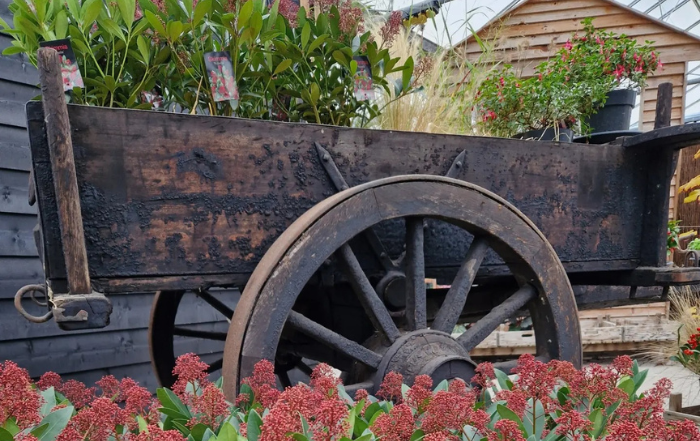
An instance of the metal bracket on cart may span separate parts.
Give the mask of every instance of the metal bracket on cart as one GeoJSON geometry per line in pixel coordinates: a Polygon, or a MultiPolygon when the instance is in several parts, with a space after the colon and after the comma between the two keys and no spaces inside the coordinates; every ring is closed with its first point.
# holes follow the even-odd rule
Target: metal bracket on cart
{"type": "Polygon", "coordinates": [[[15,294],[14,304],[19,313],[28,320],[34,323],[45,323],[53,318],[60,328],[67,331],[74,330],[102,328],[109,325],[112,305],[108,298],[103,294],[95,292],[88,294],[51,294],[47,295],[45,286],[36,284],[24,286],[15,294]],[[25,310],[21,303],[27,293],[34,303],[43,307],[51,305],[49,310],[46,314],[39,316],[31,314],[25,310]],[[41,292],[46,300],[42,301],[35,298],[35,292],[41,292]]]}

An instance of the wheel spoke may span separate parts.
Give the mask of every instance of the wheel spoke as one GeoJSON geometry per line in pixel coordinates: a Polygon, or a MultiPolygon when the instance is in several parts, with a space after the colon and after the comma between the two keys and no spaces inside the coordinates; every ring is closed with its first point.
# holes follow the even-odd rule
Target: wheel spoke
{"type": "Polygon", "coordinates": [[[397,270],[398,269],[396,265],[392,260],[383,244],[376,233],[372,227],[367,230],[365,230],[364,235],[385,271],[397,270]]]}
{"type": "Polygon", "coordinates": [[[217,371],[221,369],[223,364],[223,358],[221,358],[211,363],[207,369],[207,373],[211,373],[217,371]]]}
{"type": "Polygon", "coordinates": [[[400,336],[400,332],[396,326],[388,310],[381,300],[362,269],[359,262],[356,257],[349,244],[344,244],[339,250],[338,255],[343,265],[343,269],[349,277],[353,289],[357,295],[363,307],[375,328],[382,332],[391,344],[400,336]]]}
{"type": "Polygon", "coordinates": [[[291,379],[290,379],[288,371],[284,370],[282,372],[278,373],[278,376],[283,387],[284,388],[290,387],[292,386],[291,379]]]}
{"type": "Polygon", "coordinates": [[[175,326],[173,329],[173,334],[179,336],[200,338],[205,339],[212,340],[225,341],[226,339],[227,333],[223,332],[215,332],[209,331],[197,330],[186,328],[179,326],[175,326]]]}
{"type": "Polygon", "coordinates": [[[370,381],[366,381],[368,382],[364,382],[352,384],[344,386],[345,389],[348,394],[353,398],[354,398],[354,393],[358,391],[357,390],[361,389],[370,390],[374,387],[374,383],[370,381]]]}
{"type": "Polygon", "coordinates": [[[334,349],[372,368],[376,369],[381,361],[381,356],[357,343],[344,337],[329,329],[311,320],[295,311],[291,311],[287,319],[287,323],[293,328],[329,347],[334,349]]]}
{"type": "Polygon", "coordinates": [[[196,293],[199,297],[230,320],[233,317],[234,311],[206,290],[203,290],[196,293]]]}
{"type": "Polygon", "coordinates": [[[485,316],[478,321],[464,333],[458,337],[458,341],[464,346],[467,351],[471,351],[502,323],[509,317],[524,306],[537,295],[537,291],[532,285],[525,285],[517,291],[500,305],[496,307],[485,316]]]}
{"type": "Polygon", "coordinates": [[[310,377],[312,373],[312,368],[307,365],[307,364],[300,360],[296,363],[295,367],[299,369],[301,372],[310,377]]]}
{"type": "Polygon", "coordinates": [[[431,325],[431,329],[448,333],[452,333],[463,310],[471,287],[476,276],[478,270],[489,247],[486,239],[476,237],[472,243],[468,251],[465,259],[447,293],[444,301],[431,325]]]}
{"type": "Polygon", "coordinates": [[[409,330],[415,330],[427,328],[425,273],[424,256],[424,239],[423,218],[418,217],[406,218],[406,319],[409,330]]]}

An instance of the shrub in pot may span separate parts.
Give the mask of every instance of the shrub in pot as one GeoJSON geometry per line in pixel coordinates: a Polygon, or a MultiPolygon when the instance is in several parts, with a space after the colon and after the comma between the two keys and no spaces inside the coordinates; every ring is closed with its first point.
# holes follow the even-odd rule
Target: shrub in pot
{"type": "Polygon", "coordinates": [[[594,28],[591,17],[583,21],[585,32],[581,35],[575,34],[559,52],[562,61],[568,64],[573,81],[586,82],[600,82],[606,85],[607,92],[603,100],[598,100],[594,103],[593,112],[584,122],[594,133],[629,130],[632,112],[638,92],[646,86],[648,76],[663,66],[650,40],[640,45],[636,40],[625,35],[594,28]]]}

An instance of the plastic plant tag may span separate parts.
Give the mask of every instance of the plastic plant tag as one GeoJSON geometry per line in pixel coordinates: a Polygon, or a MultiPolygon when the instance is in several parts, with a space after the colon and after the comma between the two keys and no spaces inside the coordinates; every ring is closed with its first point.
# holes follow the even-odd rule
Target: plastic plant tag
{"type": "Polygon", "coordinates": [[[369,60],[366,56],[356,56],[352,58],[357,64],[357,69],[354,78],[354,92],[355,98],[359,101],[371,100],[375,98],[375,93],[373,88],[371,68],[369,60]]]}
{"type": "Polygon", "coordinates": [[[239,98],[238,90],[236,86],[230,54],[224,50],[219,52],[211,52],[205,53],[205,64],[208,74],[212,94],[215,102],[228,101],[237,101],[239,98]]]}
{"type": "Polygon", "coordinates": [[[62,39],[60,40],[46,41],[38,43],[40,47],[50,47],[57,51],[61,60],[61,71],[64,87],[64,92],[72,90],[74,88],[84,88],[84,85],[77,61],[69,39],[62,39]]]}

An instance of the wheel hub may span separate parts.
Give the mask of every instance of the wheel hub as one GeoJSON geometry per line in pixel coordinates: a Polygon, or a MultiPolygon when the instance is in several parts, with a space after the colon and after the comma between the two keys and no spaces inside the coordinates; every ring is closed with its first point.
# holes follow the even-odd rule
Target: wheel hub
{"type": "Polygon", "coordinates": [[[419,330],[404,335],[395,341],[385,354],[376,374],[375,383],[378,387],[385,375],[393,371],[403,374],[405,384],[413,384],[416,376],[421,375],[429,375],[435,384],[445,380],[460,378],[468,382],[474,376],[476,364],[472,361],[465,349],[453,338],[449,334],[432,330],[419,330]]]}

